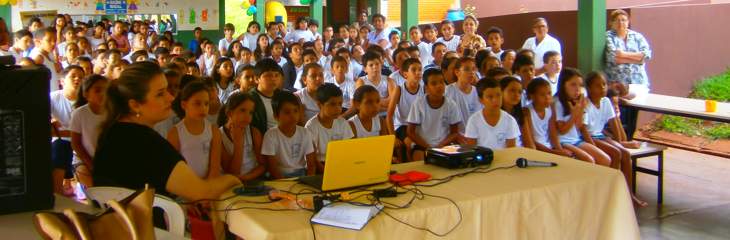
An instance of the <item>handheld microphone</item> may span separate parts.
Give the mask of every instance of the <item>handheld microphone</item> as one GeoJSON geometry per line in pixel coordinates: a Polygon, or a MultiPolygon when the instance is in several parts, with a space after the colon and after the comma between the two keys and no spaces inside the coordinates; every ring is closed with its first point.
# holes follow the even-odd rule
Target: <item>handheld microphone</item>
{"type": "Polygon", "coordinates": [[[519,158],[516,160],[516,164],[519,168],[536,167],[554,167],[558,165],[557,163],[552,162],[534,161],[528,160],[524,158],[519,158]]]}

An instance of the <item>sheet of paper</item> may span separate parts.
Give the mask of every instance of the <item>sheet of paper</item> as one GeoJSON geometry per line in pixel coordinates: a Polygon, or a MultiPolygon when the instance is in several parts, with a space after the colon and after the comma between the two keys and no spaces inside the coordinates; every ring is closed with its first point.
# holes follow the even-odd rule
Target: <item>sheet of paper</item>
{"type": "Polygon", "coordinates": [[[323,208],[312,218],[312,222],[320,224],[357,230],[362,229],[372,217],[379,213],[379,208],[372,206],[357,206],[346,203],[336,203],[323,208]]]}

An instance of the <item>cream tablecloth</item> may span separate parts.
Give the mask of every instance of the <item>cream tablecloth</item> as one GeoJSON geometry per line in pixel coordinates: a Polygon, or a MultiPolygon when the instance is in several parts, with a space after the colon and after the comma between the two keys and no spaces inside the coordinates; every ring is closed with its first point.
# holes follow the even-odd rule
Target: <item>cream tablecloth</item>
{"type": "MultiPolygon", "coordinates": [[[[360,231],[350,230],[314,224],[317,239],[546,239],[640,239],[639,231],[631,199],[623,176],[616,170],[529,149],[515,148],[495,152],[495,160],[491,167],[509,166],[514,164],[516,157],[524,157],[528,159],[557,162],[560,166],[552,168],[532,168],[524,169],[514,168],[486,173],[472,174],[435,187],[419,187],[424,193],[447,197],[455,201],[461,210],[462,220],[456,229],[445,237],[438,237],[429,233],[406,226],[381,213],[374,218],[360,231]]],[[[247,240],[268,239],[314,239],[309,221],[313,213],[303,210],[279,212],[260,210],[245,209],[219,213],[226,222],[231,232],[247,240]]],[[[427,196],[424,200],[416,200],[409,209],[385,210],[395,217],[415,226],[425,227],[439,233],[447,232],[458,220],[459,214],[454,206],[446,200],[427,196]]],[[[436,178],[450,175],[462,170],[449,170],[417,162],[393,165],[393,169],[402,172],[413,170],[428,172],[436,178]]],[[[234,202],[243,199],[262,201],[266,198],[236,197],[215,204],[217,208],[234,207],[275,207],[270,204],[257,204],[234,202]]],[[[271,186],[281,189],[289,189],[293,182],[267,182],[271,186]]],[[[386,201],[404,204],[411,196],[407,194],[386,201]]],[[[291,188],[295,191],[306,187],[298,185],[291,188]]]]}

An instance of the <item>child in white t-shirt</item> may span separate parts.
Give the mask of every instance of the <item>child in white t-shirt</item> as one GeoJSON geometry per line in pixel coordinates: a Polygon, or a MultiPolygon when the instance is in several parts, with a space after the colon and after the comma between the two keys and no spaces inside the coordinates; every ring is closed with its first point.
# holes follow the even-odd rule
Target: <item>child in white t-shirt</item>
{"type": "MultiPolygon", "coordinates": [[[[382,118],[378,117],[380,97],[377,91],[373,86],[365,85],[356,90],[352,100],[353,108],[356,110],[357,114],[349,119],[351,128],[355,138],[361,138],[387,135],[388,131],[386,127],[386,123],[382,118]]],[[[401,140],[396,140],[397,144],[401,140]]]]}
{"type": "Polygon", "coordinates": [[[559,52],[553,51],[549,51],[544,54],[543,58],[543,62],[545,63],[544,67],[545,73],[539,76],[545,79],[549,82],[551,88],[552,94],[557,94],[557,85],[560,71],[562,70],[562,57],[559,52]]]}
{"type": "Polygon", "coordinates": [[[352,130],[346,120],[340,116],[342,112],[342,93],[338,86],[328,83],[321,86],[317,89],[317,104],[320,110],[318,114],[307,121],[305,126],[314,140],[314,147],[317,154],[317,172],[323,173],[325,165],[327,145],[330,141],[335,141],[349,139],[354,137],[352,130]]]}
{"type": "Polygon", "coordinates": [[[319,64],[315,63],[305,64],[302,74],[302,77],[306,86],[294,93],[298,97],[299,97],[303,105],[304,115],[304,119],[299,120],[302,122],[305,122],[314,117],[318,114],[320,110],[316,100],[317,94],[317,89],[323,84],[324,80],[323,68],[319,64]]]}
{"type": "Polygon", "coordinates": [[[462,121],[456,104],[451,100],[444,96],[445,80],[443,73],[440,69],[429,69],[424,74],[423,79],[425,87],[425,96],[418,97],[411,108],[407,120],[408,123],[407,132],[408,137],[417,145],[413,148],[412,160],[416,161],[420,161],[424,159],[425,151],[430,148],[436,148],[445,146],[455,142],[458,136],[458,124],[462,121]]]}
{"type": "Polygon", "coordinates": [[[262,178],[266,170],[266,163],[264,159],[261,155],[262,135],[258,130],[251,125],[255,104],[253,97],[249,94],[244,92],[236,92],[231,95],[226,103],[218,120],[219,127],[223,147],[222,156],[222,163],[225,173],[237,176],[242,181],[249,181],[262,178]]]}
{"type": "Polygon", "coordinates": [[[460,36],[454,34],[454,25],[452,21],[448,20],[442,20],[440,29],[442,36],[437,39],[436,42],[441,42],[445,44],[448,51],[456,51],[461,41],[460,36]]]}
{"type": "Polygon", "coordinates": [[[326,83],[332,83],[339,87],[342,92],[343,102],[342,106],[343,110],[342,117],[347,118],[355,114],[355,110],[352,105],[352,101],[355,90],[355,82],[347,77],[348,69],[348,61],[344,57],[340,56],[333,56],[331,63],[331,72],[330,77],[325,80],[326,83]]]}
{"type": "Polygon", "coordinates": [[[38,65],[44,65],[49,69],[51,74],[50,79],[50,91],[52,92],[60,89],[59,84],[60,79],[58,75],[62,70],[60,64],[56,60],[54,52],[56,45],[56,32],[51,28],[45,28],[34,31],[33,34],[34,47],[28,56],[38,65]]]}
{"type": "Polygon", "coordinates": [[[98,138],[100,133],[99,126],[104,119],[105,115],[104,100],[108,84],[108,80],[104,77],[100,75],[92,75],[84,79],[83,83],[79,92],[77,100],[74,104],[77,108],[71,113],[71,117],[69,129],[71,132],[71,145],[75,153],[72,163],[77,174],[79,182],[88,187],[93,185],[92,177],[93,165],[93,160],[98,138]]]}
{"type": "MultiPolygon", "coordinates": [[[[476,75],[477,70],[475,62],[473,58],[461,58],[456,61],[455,72],[457,79],[456,83],[449,84],[446,88],[446,96],[456,104],[462,119],[469,119],[469,117],[475,113],[480,111],[483,107],[478,95],[476,87],[474,86],[477,82],[476,75]]],[[[460,134],[464,133],[466,122],[463,121],[459,126],[460,134]]],[[[462,138],[459,142],[463,143],[462,138]]]]}
{"type": "Polygon", "coordinates": [[[501,110],[502,96],[502,91],[499,83],[495,80],[484,80],[478,82],[476,90],[478,93],[480,101],[484,106],[482,110],[474,113],[470,116],[466,126],[465,135],[467,145],[475,145],[495,150],[514,147],[516,146],[516,141],[520,134],[519,126],[514,118],[507,112],[501,110]]]}
{"type": "Polygon", "coordinates": [[[284,91],[279,91],[274,94],[272,101],[274,116],[278,122],[277,127],[270,129],[265,133],[262,148],[262,155],[268,159],[268,168],[271,178],[276,179],[309,175],[314,175],[317,168],[317,157],[314,151],[313,139],[307,130],[303,127],[297,125],[301,116],[301,103],[298,97],[291,93],[284,91]]]}
{"type": "Polygon", "coordinates": [[[616,140],[604,134],[607,124],[609,130],[616,134],[620,129],[616,120],[616,115],[610,99],[606,97],[607,91],[607,81],[605,76],[599,72],[591,72],[586,77],[586,85],[588,101],[585,111],[586,125],[586,130],[593,140],[594,144],[611,157],[612,161],[611,167],[622,170],[627,174],[631,175],[631,153],[624,147],[616,140]]]}
{"type": "Polygon", "coordinates": [[[585,123],[585,110],[588,103],[582,91],[583,81],[582,75],[576,69],[566,68],[560,72],[559,86],[557,94],[559,100],[554,102],[554,107],[556,115],[556,124],[559,136],[559,140],[563,147],[574,153],[575,157],[581,160],[606,166],[611,166],[611,160],[607,154],[593,144],[593,140],[587,130],[585,123]]]}
{"type": "Polygon", "coordinates": [[[381,110],[380,115],[385,116],[391,96],[397,87],[397,85],[387,77],[382,75],[381,73],[383,61],[381,56],[376,53],[367,53],[362,57],[365,64],[365,70],[367,75],[357,79],[355,87],[356,89],[364,85],[370,85],[375,87],[381,95],[381,110]]]}
{"type": "MultiPolygon", "coordinates": [[[[406,152],[409,151],[411,140],[407,138],[407,128],[408,124],[407,120],[412,104],[420,97],[424,95],[424,89],[422,79],[422,66],[418,59],[411,58],[404,61],[400,70],[405,76],[405,82],[397,87],[392,96],[389,103],[384,127],[390,134],[395,134],[398,142],[405,142],[406,152]]],[[[407,156],[400,158],[404,161],[408,161],[407,156]]]]}
{"type": "MultiPolygon", "coordinates": [[[[167,138],[173,147],[181,153],[190,168],[201,178],[213,178],[221,175],[221,135],[215,124],[208,121],[209,106],[211,99],[209,86],[205,83],[201,82],[193,82],[186,85],[180,93],[179,100],[182,111],[177,114],[184,119],[168,132],[167,138]]],[[[217,99],[215,95],[211,97],[217,99]]]]}
{"type": "Polygon", "coordinates": [[[74,104],[78,97],[78,88],[84,76],[84,72],[82,68],[77,65],[72,65],[63,70],[63,89],[50,92],[50,102],[52,135],[54,138],[51,147],[51,156],[54,168],[52,173],[54,186],[54,191],[59,194],[64,194],[64,179],[69,179],[73,177],[72,172],[72,163],[73,155],[69,127],[74,104]]]}
{"type": "Polygon", "coordinates": [[[573,156],[572,152],[562,147],[558,139],[557,134],[555,115],[552,107],[552,101],[553,97],[550,87],[550,83],[546,80],[542,78],[536,78],[527,86],[527,93],[532,103],[527,108],[527,112],[524,116],[525,124],[530,127],[536,149],[545,152],[566,156],[573,156]]]}
{"type": "Polygon", "coordinates": [[[223,56],[227,55],[229,46],[234,41],[233,36],[235,32],[235,27],[234,25],[230,23],[226,23],[224,26],[224,38],[220,39],[218,43],[219,51],[219,53],[223,56]]]}
{"type": "Polygon", "coordinates": [[[204,76],[212,76],[215,68],[214,67],[216,64],[217,58],[215,50],[215,46],[210,42],[206,42],[203,46],[203,54],[199,58],[197,62],[204,76]]]}

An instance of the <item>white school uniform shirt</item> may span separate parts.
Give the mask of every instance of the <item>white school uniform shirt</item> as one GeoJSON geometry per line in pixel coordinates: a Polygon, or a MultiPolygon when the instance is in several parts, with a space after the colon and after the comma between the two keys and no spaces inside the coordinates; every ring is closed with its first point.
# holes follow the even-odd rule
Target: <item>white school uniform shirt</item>
{"type": "Polygon", "coordinates": [[[545,114],[543,118],[540,117],[534,108],[534,104],[530,104],[528,107],[530,114],[532,131],[535,141],[549,148],[553,147],[550,140],[549,136],[549,132],[550,120],[552,116],[552,108],[549,107],[545,108],[545,114]]]}
{"type": "Polygon", "coordinates": [[[358,79],[359,74],[363,71],[363,66],[355,61],[354,60],[350,60],[348,71],[348,73],[353,80],[358,79]]]}
{"type": "Polygon", "coordinates": [[[341,84],[337,83],[337,82],[334,76],[331,76],[325,80],[325,83],[330,83],[334,84],[339,87],[343,94],[343,103],[342,107],[348,109],[352,107],[352,102],[351,102],[354,96],[355,88],[355,83],[353,80],[349,79],[346,76],[344,82],[341,84]]]}
{"type": "Polygon", "coordinates": [[[432,61],[431,45],[430,44],[423,42],[418,43],[420,44],[414,45],[418,47],[419,51],[419,59],[423,67],[432,61]]]}
{"type": "Polygon", "coordinates": [[[225,89],[221,87],[217,82],[216,84],[217,89],[218,87],[218,97],[221,103],[221,104],[225,104],[230,95],[236,90],[239,90],[233,85],[235,85],[232,78],[231,81],[232,82],[229,82],[227,87],[225,89]]]}
{"type": "Polygon", "coordinates": [[[488,50],[490,55],[491,56],[495,57],[501,61],[501,56],[504,52],[504,49],[501,49],[499,52],[495,53],[492,49],[491,47],[487,47],[486,50],[488,50]]]}
{"type": "Polygon", "coordinates": [[[326,160],[327,144],[331,141],[350,139],[354,137],[354,135],[350,126],[344,118],[340,117],[334,120],[331,128],[325,128],[320,122],[317,115],[306,122],[305,127],[309,132],[314,142],[314,148],[316,149],[318,161],[323,162],[326,160]]]}
{"type": "Polygon", "coordinates": [[[179,122],[182,120],[174,114],[171,114],[168,118],[164,120],[157,123],[153,128],[156,132],[157,132],[164,138],[166,138],[169,131],[171,129],[179,122]]]}
{"type": "Polygon", "coordinates": [[[302,39],[306,42],[314,41],[315,37],[310,30],[301,30],[297,29],[287,34],[284,39],[287,43],[298,42],[302,39]]]}
{"type": "Polygon", "coordinates": [[[519,127],[515,119],[508,113],[500,109],[500,116],[497,124],[493,126],[487,123],[487,122],[482,111],[476,112],[470,116],[466,128],[465,137],[477,140],[477,145],[495,150],[506,148],[506,141],[509,139],[517,139],[520,135],[519,127]]]}
{"type": "MultiPolygon", "coordinates": [[[[471,93],[467,94],[461,91],[458,87],[456,83],[452,83],[446,87],[445,96],[451,99],[456,104],[462,119],[469,119],[470,116],[476,112],[480,112],[483,108],[483,106],[479,100],[476,87],[470,85],[471,89],[471,93]]],[[[465,130],[466,122],[462,122],[459,126],[460,131],[462,134],[465,130]]]]}
{"type": "Polygon", "coordinates": [[[544,73],[540,75],[536,78],[542,78],[548,81],[550,85],[552,95],[556,95],[557,93],[557,89],[558,81],[560,74],[556,74],[554,79],[549,78],[547,75],[547,74],[544,73]]]}
{"type": "Polygon", "coordinates": [[[402,126],[407,126],[408,124],[407,120],[412,106],[415,101],[420,97],[425,95],[423,86],[421,82],[419,82],[419,86],[415,94],[408,91],[405,85],[399,85],[400,91],[400,98],[396,106],[393,119],[394,129],[396,129],[402,126]]]}
{"type": "Polygon", "coordinates": [[[65,97],[62,90],[57,90],[50,93],[50,100],[51,114],[52,118],[56,119],[60,124],[59,130],[68,130],[71,119],[71,115],[74,109],[72,105],[76,102],[70,100],[65,97]]]}
{"type": "Polygon", "coordinates": [[[203,54],[199,57],[198,62],[199,66],[204,66],[205,70],[204,75],[207,76],[212,76],[212,75],[214,68],[214,62],[216,57],[214,54],[207,58],[205,54],[203,54]]]}
{"type": "Polygon", "coordinates": [[[245,47],[251,50],[251,52],[255,51],[255,50],[258,46],[256,43],[256,41],[258,37],[259,34],[250,34],[249,32],[245,32],[247,33],[244,33],[243,41],[241,42],[243,47],[245,47]]]}
{"type": "Polygon", "coordinates": [[[106,42],[103,37],[100,39],[94,38],[96,37],[90,36],[92,37],[88,37],[89,41],[91,45],[92,49],[96,49],[99,45],[104,43],[106,42]]]}
{"type": "Polygon", "coordinates": [[[314,153],[313,140],[308,130],[300,126],[296,126],[295,134],[291,137],[288,137],[281,132],[279,128],[271,128],[264,135],[262,147],[262,155],[271,156],[275,156],[278,158],[279,162],[277,166],[279,171],[285,174],[291,173],[299,169],[306,168],[307,163],[305,158],[307,154],[314,153]]]}
{"type": "Polygon", "coordinates": [[[301,101],[304,106],[305,115],[305,119],[310,119],[318,114],[320,110],[315,99],[314,99],[306,92],[307,88],[304,88],[300,89],[294,93],[297,97],[299,97],[301,101]]]}
{"type": "Polygon", "coordinates": [[[524,49],[529,49],[535,52],[534,64],[535,62],[535,69],[542,68],[544,64],[543,61],[543,56],[546,52],[551,51],[555,51],[562,54],[561,50],[561,46],[560,42],[549,34],[547,34],[543,40],[538,44],[536,41],[536,37],[531,37],[527,39],[524,43],[522,47],[524,49]]]}
{"type": "Polygon", "coordinates": [[[370,130],[367,130],[362,123],[362,122],[360,118],[356,113],[356,115],[350,118],[349,121],[350,122],[355,126],[356,132],[355,137],[358,138],[362,138],[378,136],[380,135],[381,126],[380,122],[380,118],[376,116],[371,119],[372,123],[371,128],[370,130]]]}
{"type": "Polygon", "coordinates": [[[368,44],[373,45],[378,45],[378,42],[382,40],[384,40],[388,41],[388,37],[387,36],[390,32],[390,31],[387,27],[380,32],[375,31],[369,32],[367,36],[368,42],[368,44]]]}
{"type": "MultiPolygon", "coordinates": [[[[230,45],[236,39],[232,38],[229,42],[225,37],[221,39],[220,39],[218,43],[218,46],[219,50],[222,48],[226,50],[226,53],[230,45]]],[[[225,52],[221,52],[222,56],[225,52]]]]}
{"type": "Polygon", "coordinates": [[[303,70],[304,65],[303,64],[299,67],[294,66],[296,74],[295,81],[293,85],[293,88],[299,90],[304,88],[301,78],[303,70]]]}
{"type": "MultiPolygon", "coordinates": [[[[96,147],[99,134],[99,126],[104,119],[104,114],[96,115],[91,109],[88,104],[87,104],[78,108],[71,113],[71,118],[69,126],[69,131],[76,133],[81,134],[82,138],[82,145],[90,157],[94,157],[96,147]]],[[[82,161],[74,153],[73,164],[80,164],[82,161]]]]}
{"type": "Polygon", "coordinates": [[[389,75],[389,78],[393,79],[395,81],[396,85],[401,86],[405,84],[406,78],[401,74],[400,70],[396,71],[395,71],[389,75]]]}
{"type": "Polygon", "coordinates": [[[428,104],[426,95],[417,98],[410,110],[407,120],[408,123],[417,125],[416,131],[429,145],[434,146],[438,145],[443,140],[447,137],[450,132],[450,126],[461,122],[462,120],[455,103],[450,99],[445,97],[444,102],[439,108],[433,108],[428,104]]]}
{"type": "Polygon", "coordinates": [[[459,35],[453,35],[453,37],[449,40],[444,39],[443,37],[439,37],[436,41],[437,42],[441,42],[445,44],[448,51],[456,51],[460,43],[460,39],[461,40],[459,35]]]}
{"type": "Polygon", "coordinates": [[[586,111],[586,127],[591,136],[603,136],[603,130],[608,121],[616,117],[613,106],[609,98],[603,97],[600,101],[598,109],[591,101],[587,104],[586,111]]]}
{"type": "MultiPolygon", "coordinates": [[[[564,134],[558,133],[559,141],[561,144],[568,143],[572,144],[582,140],[582,138],[577,128],[573,125],[569,131],[564,134]]],[[[554,104],[556,116],[556,121],[567,121],[571,118],[571,114],[563,114],[564,109],[560,101],[556,99],[554,104]]],[[[585,122],[586,118],[584,113],[583,121],[585,122]]]]}
{"type": "MultiPolygon", "coordinates": [[[[243,152],[242,157],[242,162],[240,170],[240,174],[245,174],[249,172],[259,165],[258,163],[253,150],[253,140],[251,132],[251,126],[244,128],[244,139],[242,148],[243,152]]],[[[233,139],[229,138],[225,132],[224,127],[220,127],[219,130],[221,134],[221,137],[223,148],[229,155],[233,155],[235,149],[233,139]]]]}
{"type": "Polygon", "coordinates": [[[57,44],[56,50],[60,58],[65,56],[65,49],[68,44],[69,43],[65,41],[57,44]]]}
{"type": "Polygon", "coordinates": [[[366,75],[362,77],[362,78],[365,85],[369,85],[375,87],[378,91],[381,98],[386,98],[389,96],[388,89],[388,77],[381,75],[381,77],[380,82],[376,86],[370,79],[369,80],[367,75],[366,75]]]}
{"type": "Polygon", "coordinates": [[[282,69],[284,66],[288,61],[285,57],[281,56],[283,57],[280,57],[280,59],[277,63],[282,69]]]}
{"type": "Polygon", "coordinates": [[[9,50],[7,51],[0,50],[0,56],[13,56],[17,63],[23,58],[28,56],[28,52],[26,51],[22,51],[22,50],[18,52],[15,48],[11,46],[9,50]]]}
{"type": "Polygon", "coordinates": [[[204,120],[204,129],[202,133],[197,135],[191,134],[183,122],[179,122],[175,127],[178,133],[178,137],[180,146],[180,152],[187,164],[199,177],[204,178],[207,176],[210,162],[210,157],[211,145],[213,134],[212,124],[208,120],[204,120]]]}
{"type": "Polygon", "coordinates": [[[41,54],[41,50],[38,46],[30,52],[28,56],[32,59],[38,56],[42,56],[43,60],[43,65],[49,69],[51,73],[50,80],[50,91],[52,92],[60,89],[60,78],[59,80],[60,74],[56,70],[55,66],[56,62],[54,61],[55,57],[53,53],[48,53],[48,56],[41,54]]]}
{"type": "Polygon", "coordinates": [[[277,127],[278,123],[274,117],[273,113],[272,100],[271,98],[267,97],[262,94],[259,94],[265,109],[267,122],[267,129],[271,129],[277,127]]]}

